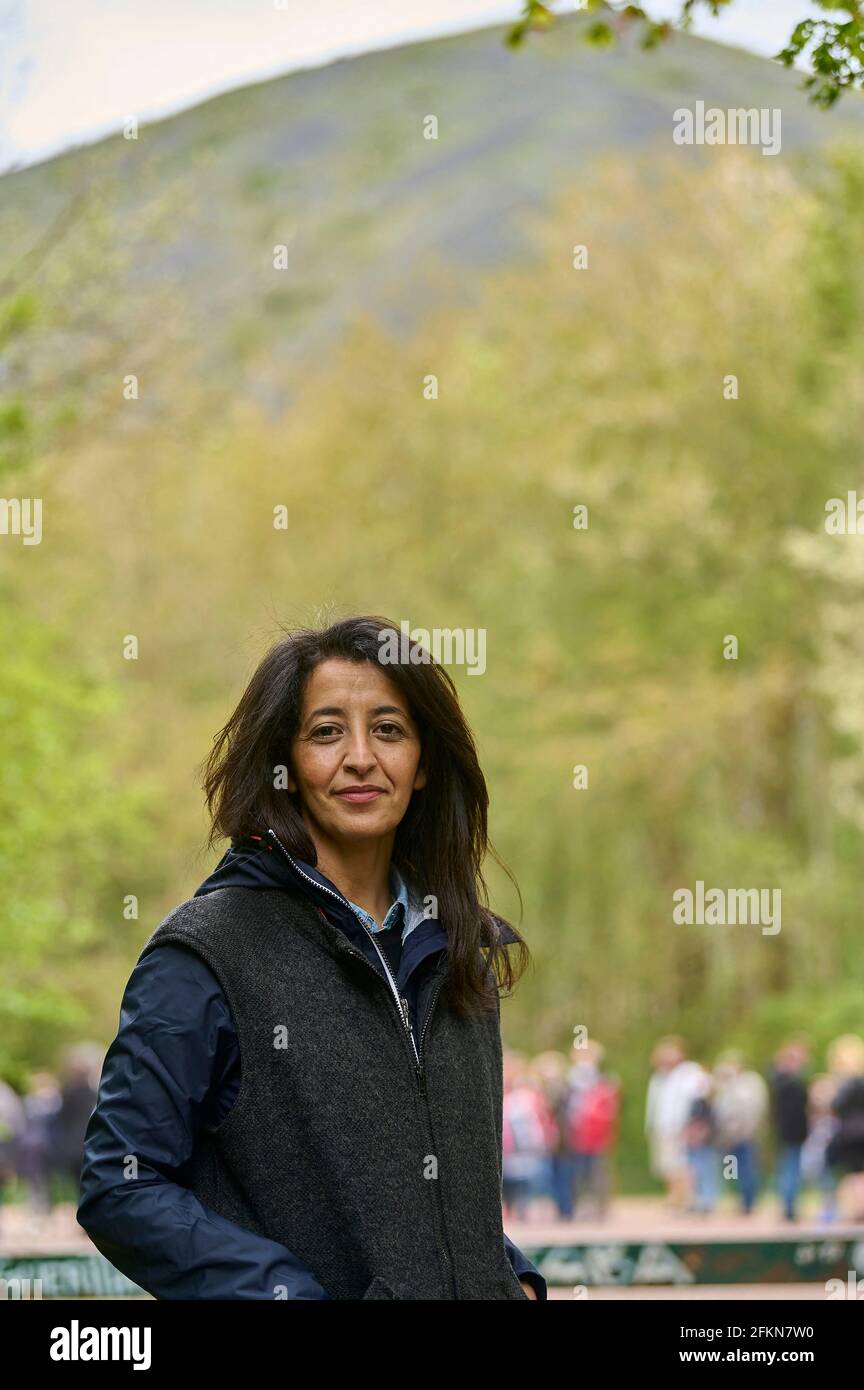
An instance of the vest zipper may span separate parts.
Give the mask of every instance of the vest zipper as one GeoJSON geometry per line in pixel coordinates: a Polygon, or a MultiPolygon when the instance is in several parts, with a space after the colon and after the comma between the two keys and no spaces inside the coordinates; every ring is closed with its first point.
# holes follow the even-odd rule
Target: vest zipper
{"type": "MultiPolygon", "coordinates": [[[[420,1069],[420,1057],[411,1026],[407,1002],[400,996],[396,982],[385,958],[372,933],[367,932],[382,963],[399,1011],[400,1016],[409,1036],[416,1060],[417,1069],[420,1069]]],[[[334,897],[343,906],[350,906],[344,898],[309,877],[293,859],[272,830],[268,832],[290,860],[295,871],[314,887],[334,897]]],[[[363,959],[362,953],[356,952],[363,959]]]]}
{"type": "MultiPolygon", "coordinates": [[[[384,968],[402,1020],[410,1038],[415,1057],[415,1077],[418,1089],[424,1099],[430,1136],[435,1142],[421,1059],[423,1042],[439,995],[443,987],[443,976],[433,996],[421,1032],[419,1048],[415,1042],[407,1004],[401,997],[389,966],[372,933],[367,933],[370,937],[384,968]]],[[[449,1269],[454,1301],[459,1299],[452,1256],[447,1235],[442,1198],[436,1177],[435,1182],[436,1203],[444,1256],[449,1269]]],[[[302,870],[273,831],[269,827],[267,833],[279,847],[297,873],[315,888],[328,894],[343,906],[349,905],[347,899],[318,883],[302,870]]],[[[380,978],[369,960],[355,948],[349,947],[350,953],[362,962],[380,978]]]]}

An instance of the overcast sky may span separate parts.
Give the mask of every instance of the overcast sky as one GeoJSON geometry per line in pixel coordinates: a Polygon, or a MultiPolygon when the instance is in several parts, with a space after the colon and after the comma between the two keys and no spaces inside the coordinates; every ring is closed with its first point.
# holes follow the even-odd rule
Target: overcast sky
{"type": "MultiPolygon", "coordinates": [[[[181,109],[217,92],[299,67],[320,64],[336,57],[513,19],[520,13],[520,0],[317,0],[0,0],[0,170],[45,158],[63,148],[114,131],[132,114],[142,120],[181,109]]],[[[814,10],[809,0],[733,0],[729,13],[718,19],[700,15],[695,32],[769,55],[781,47],[796,22],[814,10]]],[[[680,0],[642,0],[653,16],[679,13],[680,0]]],[[[579,7],[569,0],[555,6],[564,11],[579,7]]]]}

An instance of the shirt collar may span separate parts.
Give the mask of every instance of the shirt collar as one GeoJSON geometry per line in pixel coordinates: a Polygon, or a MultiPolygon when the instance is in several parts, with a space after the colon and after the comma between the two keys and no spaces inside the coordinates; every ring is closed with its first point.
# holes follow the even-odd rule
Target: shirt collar
{"type": "MultiPolygon", "coordinates": [[[[398,924],[407,922],[409,911],[409,897],[407,885],[395,865],[390,865],[390,884],[394,899],[380,926],[371,914],[358,905],[348,900],[349,905],[362,924],[373,935],[398,924]]],[[[411,924],[402,936],[403,942],[408,933],[415,924],[411,924]]]]}

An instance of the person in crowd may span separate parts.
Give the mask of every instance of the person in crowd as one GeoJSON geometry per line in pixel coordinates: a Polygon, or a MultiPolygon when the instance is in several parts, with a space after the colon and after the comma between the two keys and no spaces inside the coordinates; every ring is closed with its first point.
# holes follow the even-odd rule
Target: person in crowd
{"type": "Polygon", "coordinates": [[[829,1073],[822,1073],[813,1078],[808,1089],[808,1133],[801,1150],[801,1173],[803,1182],[817,1189],[822,1202],[818,1220],[828,1225],[837,1218],[837,1176],[828,1160],[829,1147],[838,1127],[838,1120],[833,1110],[833,1102],[838,1090],[838,1079],[829,1073]]]}
{"type": "Polygon", "coordinates": [[[808,1134],[808,1089],[803,1074],[809,1060],[809,1048],[803,1040],[794,1038],[783,1043],[775,1054],[769,1081],[772,1121],[777,1151],[776,1185],[782,1208],[783,1220],[793,1223],[797,1218],[797,1205],[801,1188],[801,1151],[808,1134]]]}
{"type": "Polygon", "coordinates": [[[759,1182],[759,1159],[758,1148],[760,1133],[767,1119],[769,1104],[768,1088],[763,1078],[757,1071],[745,1068],[742,1053],[731,1048],[718,1057],[714,1070],[714,1114],[716,1126],[716,1137],[722,1172],[726,1175],[729,1159],[734,1160],[731,1170],[731,1180],[735,1182],[741,1211],[750,1215],[756,1201],[759,1182]]]}
{"type": "Polygon", "coordinates": [[[598,1221],[604,1220],[607,1213],[610,1187],[609,1156],[616,1140],[619,1110],[619,1079],[602,1071],[604,1052],[602,1045],[593,1040],[587,1040],[584,1047],[573,1047],[574,1064],[570,1072],[570,1100],[567,1113],[567,1137],[572,1165],[572,1204],[576,1215],[590,1214],[598,1221]]]}
{"type": "Polygon", "coordinates": [[[61,1181],[76,1206],[80,1196],[80,1179],[85,1133],[96,1103],[99,1071],[104,1052],[96,1043],[85,1041],[67,1048],[61,1060],[61,1079],[60,1102],[54,1118],[55,1150],[54,1162],[61,1181]]]}
{"type": "Polygon", "coordinates": [[[534,1057],[534,1072],[538,1079],[554,1124],[553,1144],[548,1159],[548,1178],[546,1189],[554,1202],[557,1215],[562,1220],[571,1219],[573,1210],[572,1185],[572,1156],[569,1150],[566,1120],[567,1105],[569,1096],[569,1060],[563,1052],[549,1050],[534,1057]]]}
{"type": "Polygon", "coordinates": [[[502,1190],[505,1216],[509,1219],[511,1211],[516,1220],[526,1221],[530,1218],[535,1200],[548,1194],[552,1157],[558,1140],[557,1126],[539,1078],[531,1062],[520,1056],[511,1057],[511,1069],[504,1095],[503,1179],[502,1190]]]}
{"type": "Polygon", "coordinates": [[[502,1156],[502,1201],[505,1220],[523,1219],[527,1211],[531,1190],[531,1178],[530,1165],[525,1162],[524,1155],[517,1150],[517,1140],[521,1141],[522,1133],[519,1124],[518,1112],[521,1106],[520,1091],[524,1089],[524,1079],[527,1073],[527,1060],[523,1054],[511,1049],[505,1049],[503,1059],[502,1156]],[[515,1116],[517,1127],[512,1123],[515,1116]]]}
{"type": "Polygon", "coordinates": [[[698,1092],[691,1101],[683,1136],[692,1177],[690,1198],[687,1210],[692,1213],[707,1214],[713,1211],[717,1200],[718,1163],[715,1142],[715,1123],[713,1105],[713,1080],[709,1072],[703,1070],[698,1092]]]}
{"type": "MultiPolygon", "coordinates": [[[[28,1205],[32,1216],[37,1219],[47,1216],[51,1209],[51,1180],[55,1162],[55,1143],[61,1106],[61,1088],[56,1075],[47,1071],[31,1073],[23,1101],[24,1111],[24,1128],[20,1145],[19,1172],[28,1194],[28,1205]]],[[[80,1153],[76,1161],[80,1167],[80,1153]]]]}
{"type": "Polygon", "coordinates": [[[668,1202],[673,1209],[683,1211],[687,1209],[691,1197],[692,1176],[687,1157],[684,1129],[690,1115],[692,1103],[704,1089],[704,1070],[697,1062],[688,1060],[685,1043],[679,1036],[666,1036],[656,1044],[651,1055],[652,1072],[647,1090],[645,1116],[645,1130],[648,1140],[652,1171],[665,1183],[668,1202]]]}
{"type": "Polygon", "coordinates": [[[843,1215],[853,1221],[864,1221],[864,1039],[853,1033],[836,1038],[830,1046],[827,1058],[829,1070],[839,1083],[831,1106],[837,1125],[827,1149],[827,1160],[838,1178],[837,1205],[843,1215]]]}
{"type": "Polygon", "coordinates": [[[24,1130],[25,1118],[23,1103],[14,1088],[4,1079],[0,1078],[0,1221],[2,1221],[2,1211],[9,1185],[16,1179],[20,1158],[20,1145],[24,1130]]]}

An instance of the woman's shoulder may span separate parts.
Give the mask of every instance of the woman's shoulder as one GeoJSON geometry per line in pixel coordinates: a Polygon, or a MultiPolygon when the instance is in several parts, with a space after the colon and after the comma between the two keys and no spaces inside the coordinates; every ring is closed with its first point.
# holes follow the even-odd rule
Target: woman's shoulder
{"type": "MultiPolygon", "coordinates": [[[[142,957],[158,946],[185,942],[193,947],[216,944],[221,937],[231,938],[255,928],[266,919],[266,904],[263,900],[271,896],[267,892],[237,885],[212,889],[205,894],[193,896],[174,907],[157,926],[142,948],[142,957]]],[[[280,893],[280,904],[287,895],[280,893]]]]}

